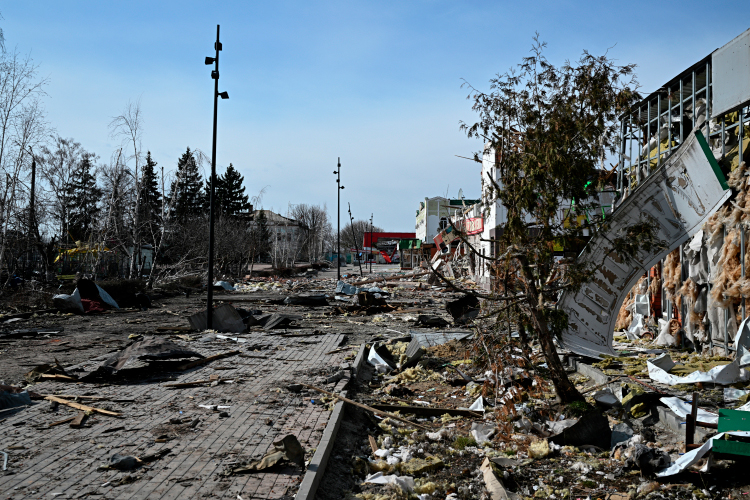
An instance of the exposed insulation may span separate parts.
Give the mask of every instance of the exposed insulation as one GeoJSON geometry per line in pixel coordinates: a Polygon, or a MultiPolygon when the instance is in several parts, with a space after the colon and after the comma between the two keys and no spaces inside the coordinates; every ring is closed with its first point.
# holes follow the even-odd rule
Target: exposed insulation
{"type": "Polygon", "coordinates": [[[680,254],[679,249],[675,249],[666,256],[664,263],[664,285],[667,297],[670,301],[674,301],[679,307],[680,303],[675,296],[675,293],[681,284],[681,277],[680,254]]]}
{"type": "Polygon", "coordinates": [[[632,306],[634,302],[636,294],[641,293],[640,291],[646,278],[642,277],[638,281],[631,289],[624,300],[619,312],[615,326],[615,331],[625,330],[630,327],[632,320],[632,306]]]}

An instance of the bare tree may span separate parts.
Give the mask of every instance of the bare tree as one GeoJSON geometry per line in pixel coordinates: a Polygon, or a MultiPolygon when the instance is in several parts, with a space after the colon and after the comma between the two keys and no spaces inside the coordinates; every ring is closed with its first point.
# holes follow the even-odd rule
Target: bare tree
{"type": "MultiPolygon", "coordinates": [[[[363,247],[364,239],[364,234],[371,231],[370,222],[366,220],[355,220],[353,224],[350,223],[345,225],[341,232],[341,244],[345,249],[349,249],[357,247],[361,249],[363,247]]],[[[384,230],[378,226],[372,226],[372,232],[383,232],[384,230]]]]}
{"type": "Polygon", "coordinates": [[[122,163],[127,164],[130,160],[134,160],[134,170],[132,174],[134,186],[134,204],[132,208],[132,250],[130,255],[129,278],[134,278],[136,271],[136,261],[141,252],[140,225],[139,215],[140,211],[140,205],[139,170],[142,153],[141,137],[143,132],[143,123],[140,100],[135,102],[129,101],[122,114],[113,118],[109,125],[112,137],[122,137],[125,152],[131,147],[130,155],[122,155],[126,158],[122,163]]]}
{"type": "Polygon", "coordinates": [[[307,258],[308,261],[313,262],[321,259],[322,247],[326,234],[331,232],[331,224],[328,215],[326,205],[315,205],[300,204],[293,205],[290,211],[292,218],[299,222],[302,245],[301,251],[303,256],[307,258]]]}
{"type": "MultiPolygon", "coordinates": [[[[30,164],[26,149],[39,140],[40,127],[44,127],[44,122],[39,99],[45,95],[44,88],[47,83],[47,79],[37,79],[37,68],[28,56],[22,57],[17,52],[5,53],[4,48],[0,56],[0,169],[2,177],[0,182],[2,186],[0,203],[2,222],[2,242],[0,242],[0,257],[6,258],[9,232],[13,231],[16,240],[20,230],[23,211],[20,205],[19,195],[22,187],[22,176],[30,164]]],[[[12,264],[8,259],[9,270],[12,264]]]]}

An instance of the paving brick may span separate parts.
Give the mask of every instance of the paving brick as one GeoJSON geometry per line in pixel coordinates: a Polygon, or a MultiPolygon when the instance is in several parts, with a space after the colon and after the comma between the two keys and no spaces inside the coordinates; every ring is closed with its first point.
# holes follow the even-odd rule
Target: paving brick
{"type": "MultiPolygon", "coordinates": [[[[310,374],[325,366],[339,366],[345,354],[324,355],[342,342],[343,335],[314,336],[315,344],[302,344],[299,338],[260,334],[258,340],[269,348],[263,352],[267,359],[230,357],[179,375],[179,382],[199,381],[217,373],[223,378],[242,378],[244,382],[207,387],[168,389],[161,383],[139,383],[118,385],[45,382],[34,386],[34,391],[47,394],[74,394],[103,396],[115,399],[134,399],[137,403],[93,402],[88,404],[121,411],[125,418],[119,419],[98,415],[90,417],[88,425],[77,430],[64,425],[49,428],[48,424],[75,414],[75,410],[62,406],[53,414],[48,403],[39,403],[0,422],[0,449],[22,445],[26,449],[10,451],[9,468],[14,474],[0,476],[0,490],[5,498],[50,498],[54,492],[63,498],[98,496],[121,499],[233,498],[278,498],[295,493],[304,471],[291,466],[280,470],[225,477],[220,473],[234,463],[262,456],[275,439],[290,433],[296,435],[307,449],[317,448],[322,431],[331,414],[325,405],[309,404],[311,398],[276,390],[299,379],[312,380],[310,374]],[[114,452],[143,456],[163,449],[172,449],[170,454],[133,472],[98,470],[114,452]],[[154,438],[170,430],[168,419],[181,415],[187,418],[200,417],[202,422],[196,429],[181,431],[166,443],[155,443],[154,438]],[[198,404],[217,404],[228,399],[230,418],[222,418],[198,404]],[[120,485],[127,474],[136,480],[120,485]],[[228,370],[214,370],[214,366],[229,366],[228,370]],[[121,431],[105,432],[122,425],[121,431]]],[[[226,343],[190,347],[206,355],[242,348],[242,344],[226,343]]]]}

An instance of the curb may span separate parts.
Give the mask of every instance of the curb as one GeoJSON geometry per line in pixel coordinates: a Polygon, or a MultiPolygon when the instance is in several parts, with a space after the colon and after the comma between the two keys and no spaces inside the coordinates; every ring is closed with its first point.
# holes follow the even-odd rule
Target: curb
{"type": "MultiPolygon", "coordinates": [[[[295,498],[295,500],[314,500],[317,489],[324,474],[326,466],[334,445],[338,430],[344,415],[344,401],[338,401],[335,405],[324,431],[319,444],[313,457],[308,466],[295,498]]],[[[367,345],[363,343],[360,347],[359,352],[354,362],[353,369],[355,379],[357,379],[362,365],[365,359],[364,354],[367,345]]],[[[343,389],[350,379],[342,379],[337,388],[343,389]]]]}

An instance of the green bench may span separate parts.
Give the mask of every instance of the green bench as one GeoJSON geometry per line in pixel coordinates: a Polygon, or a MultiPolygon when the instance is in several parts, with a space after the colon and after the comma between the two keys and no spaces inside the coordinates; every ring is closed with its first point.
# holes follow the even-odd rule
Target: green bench
{"type": "MultiPolygon", "coordinates": [[[[716,458],[729,459],[735,460],[741,457],[750,457],[750,438],[731,436],[726,435],[721,439],[714,440],[712,450],[716,458]]],[[[719,413],[718,432],[743,431],[750,431],[750,412],[727,409],[720,409],[719,413]]]]}

